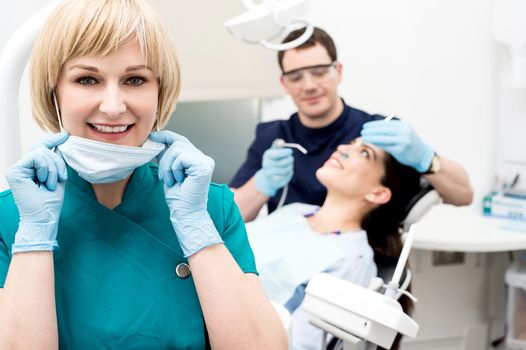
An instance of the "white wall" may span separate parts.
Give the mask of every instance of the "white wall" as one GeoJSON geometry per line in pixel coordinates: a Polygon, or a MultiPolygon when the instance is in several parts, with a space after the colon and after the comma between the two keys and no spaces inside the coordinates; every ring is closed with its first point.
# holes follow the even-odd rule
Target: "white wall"
{"type": "MultiPolygon", "coordinates": [[[[310,19],[317,25],[327,30],[335,40],[341,61],[344,67],[344,78],[339,90],[347,103],[370,112],[384,114],[395,113],[412,124],[421,136],[440,153],[465,165],[476,191],[475,205],[478,209],[481,197],[492,187],[496,161],[496,91],[494,84],[496,67],[494,58],[496,49],[490,31],[491,0],[436,0],[432,1],[412,0],[312,0],[310,19]]],[[[269,120],[271,113],[283,117],[293,109],[292,104],[274,100],[269,102],[264,109],[264,117],[269,120]]]]}
{"type": "MultiPolygon", "coordinates": [[[[396,113],[414,125],[418,132],[442,154],[461,162],[468,170],[477,193],[476,204],[492,185],[496,167],[497,111],[507,108],[497,106],[500,77],[495,79],[497,63],[502,63],[495,58],[503,49],[495,45],[490,34],[491,0],[425,0],[312,0],[311,19],[318,25],[328,30],[335,38],[344,67],[344,80],[339,91],[348,103],[371,112],[387,114],[396,113]]],[[[16,26],[51,0],[26,0],[22,2],[10,1],[3,5],[8,10],[0,12],[0,48],[4,45],[16,26]]],[[[26,151],[42,134],[32,122],[28,104],[22,104],[22,151],[26,151]]],[[[286,117],[293,106],[274,101],[265,105],[264,113],[286,117]]],[[[277,76],[269,76],[268,79],[278,84],[277,76]]]]}

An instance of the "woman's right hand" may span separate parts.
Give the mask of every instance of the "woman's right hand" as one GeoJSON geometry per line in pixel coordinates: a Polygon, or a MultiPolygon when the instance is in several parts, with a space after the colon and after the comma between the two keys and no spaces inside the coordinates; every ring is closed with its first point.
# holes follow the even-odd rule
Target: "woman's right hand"
{"type": "Polygon", "coordinates": [[[6,177],[11,189],[20,216],[19,228],[17,232],[13,246],[13,253],[29,251],[41,251],[52,250],[58,246],[56,238],[60,214],[64,197],[65,185],[67,178],[67,170],[64,160],[57,154],[52,151],[53,148],[65,142],[69,136],[65,131],[48,137],[38,146],[7,170],[6,177]]]}

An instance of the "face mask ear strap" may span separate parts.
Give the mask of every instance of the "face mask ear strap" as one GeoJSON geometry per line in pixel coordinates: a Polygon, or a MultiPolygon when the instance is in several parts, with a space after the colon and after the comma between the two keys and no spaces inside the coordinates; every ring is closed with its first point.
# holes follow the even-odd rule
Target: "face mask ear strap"
{"type": "Polygon", "coordinates": [[[62,131],[64,130],[61,119],[60,112],[58,106],[58,104],[55,91],[52,92],[54,102],[57,115],[57,118],[59,123],[60,131],[62,131]]]}
{"type": "Polygon", "coordinates": [[[159,111],[157,111],[156,114],[155,131],[158,132],[160,131],[160,122],[159,111]]]}

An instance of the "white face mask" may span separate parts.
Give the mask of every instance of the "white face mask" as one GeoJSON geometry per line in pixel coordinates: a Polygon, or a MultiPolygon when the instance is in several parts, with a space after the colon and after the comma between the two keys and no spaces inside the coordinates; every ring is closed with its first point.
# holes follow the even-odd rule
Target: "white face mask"
{"type": "Polygon", "coordinates": [[[127,178],[137,168],[149,162],[166,148],[164,144],[154,142],[148,139],[142,147],[126,146],[106,143],[78,137],[76,136],[69,136],[65,143],[57,146],[67,164],[77,172],[80,177],[93,184],[113,183],[127,178]]]}
{"type": "MultiPolygon", "coordinates": [[[[69,136],[68,140],[58,147],[66,163],[78,173],[80,177],[93,184],[113,183],[127,178],[137,168],[149,162],[166,148],[164,144],[154,142],[149,139],[140,147],[119,145],[101,142],[74,136],[69,136]]],[[[55,92],[53,90],[53,97],[60,129],[64,130],[61,119],[60,112],[55,92]]],[[[159,126],[157,121],[157,131],[159,131],[159,126]]]]}

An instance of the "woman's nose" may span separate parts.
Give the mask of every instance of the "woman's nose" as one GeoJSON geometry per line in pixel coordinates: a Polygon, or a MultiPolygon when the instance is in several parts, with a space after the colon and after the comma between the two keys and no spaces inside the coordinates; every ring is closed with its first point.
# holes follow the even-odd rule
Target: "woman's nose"
{"type": "Polygon", "coordinates": [[[340,152],[345,152],[349,149],[349,145],[346,145],[342,144],[337,146],[337,151],[340,152]]]}
{"type": "Polygon", "coordinates": [[[118,87],[108,86],[102,93],[100,106],[99,110],[106,115],[111,118],[116,118],[126,111],[126,105],[122,93],[118,87]]]}

